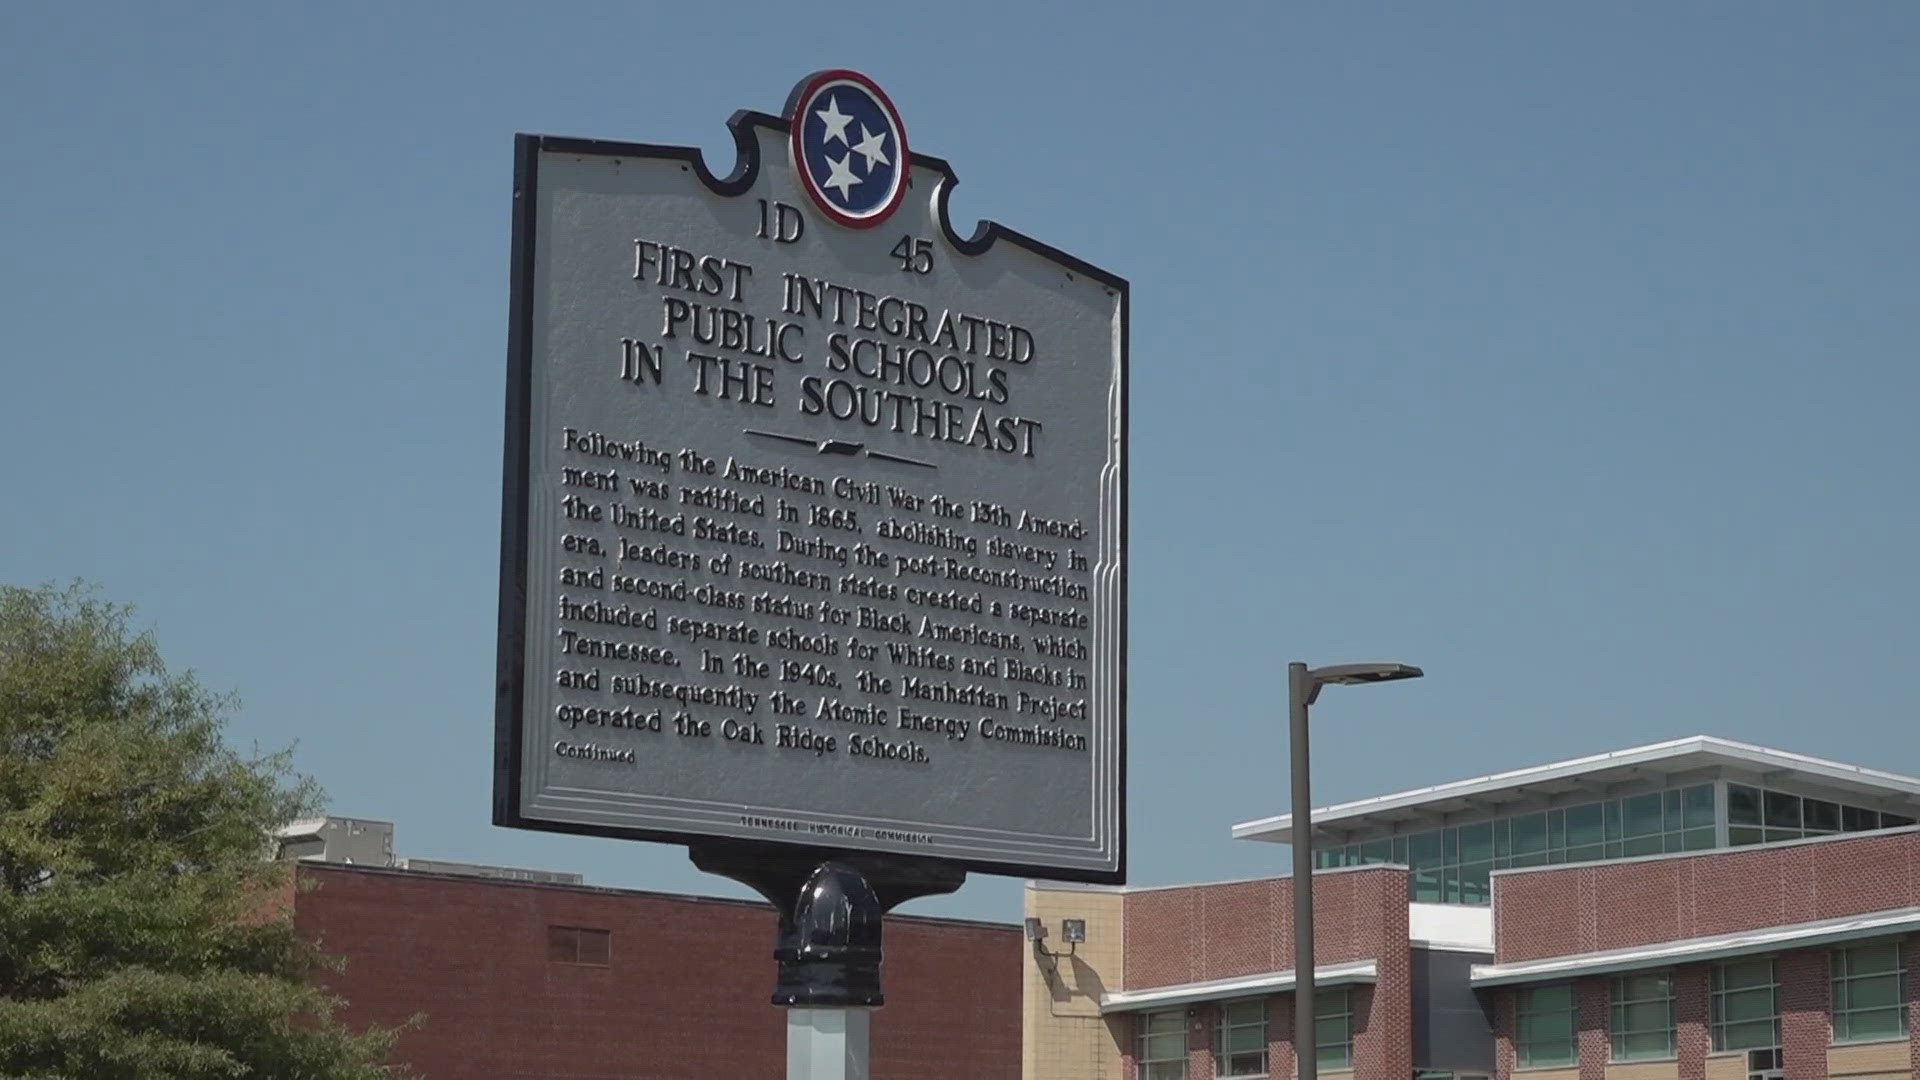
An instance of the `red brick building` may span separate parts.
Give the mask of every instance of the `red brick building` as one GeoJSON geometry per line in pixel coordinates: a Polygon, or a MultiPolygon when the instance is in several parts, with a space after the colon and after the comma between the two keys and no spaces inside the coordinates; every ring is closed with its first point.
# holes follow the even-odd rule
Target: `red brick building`
{"type": "MultiPolygon", "coordinates": [[[[711,1077],[775,1077],[785,1074],[784,1011],[772,1006],[774,914],[767,904],[318,862],[300,862],[292,901],[296,926],[346,965],[323,980],[348,1003],[341,1016],[350,1025],[397,1024],[418,1013],[425,1021],[401,1037],[395,1058],[431,1080],[696,1080],[711,1077]]],[[[886,919],[885,1005],[872,1018],[872,1063],[875,1077],[949,1078],[1014,1077],[1019,1071],[1018,985],[1021,938],[1016,926],[895,915],[886,919]]]]}
{"type": "MultiPolygon", "coordinates": [[[[1321,1075],[1387,1080],[1741,1080],[1920,1077],[1920,829],[1920,780],[1701,736],[1315,810],[1316,1057],[1321,1075]]],[[[1050,933],[1026,954],[1023,1075],[1031,1080],[1176,1080],[1294,1075],[1292,880],[1277,879],[1163,888],[1109,888],[1032,883],[1026,912],[1050,933]],[[1062,946],[1057,928],[1068,918],[1085,924],[1084,942],[1062,946]]],[[[1234,827],[1242,838],[1291,843],[1293,822],[1283,816],[1234,827]]]]}

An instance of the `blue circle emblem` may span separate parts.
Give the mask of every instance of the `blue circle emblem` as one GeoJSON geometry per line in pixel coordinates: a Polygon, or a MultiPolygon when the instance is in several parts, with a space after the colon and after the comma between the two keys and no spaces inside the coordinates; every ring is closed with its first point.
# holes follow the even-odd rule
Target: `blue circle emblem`
{"type": "Polygon", "coordinates": [[[904,127],[890,101],[872,80],[853,71],[830,71],[811,77],[796,95],[796,104],[789,118],[795,166],[811,199],[831,219],[847,227],[868,228],[883,222],[903,200],[910,170],[904,127]]]}

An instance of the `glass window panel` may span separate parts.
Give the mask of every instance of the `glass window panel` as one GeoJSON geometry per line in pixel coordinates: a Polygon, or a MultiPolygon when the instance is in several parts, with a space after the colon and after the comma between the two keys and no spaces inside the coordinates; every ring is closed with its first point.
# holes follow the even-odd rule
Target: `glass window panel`
{"type": "Polygon", "coordinates": [[[1532,989],[1527,995],[1522,1008],[1530,1012],[1538,1011],[1571,1009],[1573,1004],[1573,989],[1569,983],[1532,989]]]}
{"type": "Polygon", "coordinates": [[[1137,1020],[1137,1075],[1145,1080],[1186,1080],[1186,1043],[1184,1010],[1164,1010],[1140,1015],[1137,1020]]]}
{"type": "Polygon", "coordinates": [[[1674,1056],[1674,1037],[1672,1032],[1657,1032],[1628,1033],[1618,1039],[1615,1056],[1620,1059],[1640,1059],[1674,1056]]]}
{"type": "Polygon", "coordinates": [[[1658,793],[1632,797],[1622,800],[1623,826],[1623,839],[1660,833],[1663,828],[1662,798],[1658,793]]]}
{"type": "Polygon", "coordinates": [[[1558,809],[1547,812],[1548,838],[1548,847],[1550,851],[1563,851],[1567,844],[1566,836],[1564,812],[1558,809]]]}
{"type": "Polygon", "coordinates": [[[1565,814],[1566,828],[1566,842],[1570,847],[1601,843],[1604,839],[1601,808],[1598,803],[1568,809],[1565,814]]]}
{"type": "Polygon", "coordinates": [[[1492,844],[1492,827],[1489,822],[1477,825],[1464,826],[1459,829],[1459,856],[1461,862],[1466,863],[1490,861],[1493,853],[1492,844]]]}
{"type": "Polygon", "coordinates": [[[1442,858],[1444,862],[1455,863],[1459,861],[1458,828],[1448,828],[1441,831],[1443,846],[1442,858]]]}
{"type": "Polygon", "coordinates": [[[1775,1011],[1774,996],[1771,986],[1753,989],[1732,991],[1723,995],[1721,1017],[1729,1022],[1773,1017],[1775,1011]]]}
{"type": "Polygon", "coordinates": [[[1614,998],[1620,1001],[1629,1001],[1668,996],[1669,988],[1669,978],[1664,974],[1622,976],[1615,981],[1614,998]]]}
{"type": "Polygon", "coordinates": [[[1835,960],[1835,968],[1845,975],[1859,975],[1900,971],[1901,966],[1898,943],[1889,942],[1854,947],[1838,951],[1835,960]]]}
{"type": "Polygon", "coordinates": [[[1596,861],[1604,858],[1604,846],[1599,843],[1585,846],[1569,848],[1567,852],[1567,862],[1575,862],[1596,861]]]}
{"type": "Polygon", "coordinates": [[[1504,818],[1491,823],[1493,827],[1495,858],[1504,866],[1504,860],[1511,855],[1510,834],[1510,822],[1504,818]]]}
{"type": "Polygon", "coordinates": [[[1682,851],[1696,851],[1714,849],[1716,840],[1715,829],[1711,827],[1691,829],[1682,834],[1682,851]]]}
{"type": "Polygon", "coordinates": [[[1184,1032],[1184,1023],[1182,1013],[1176,1009],[1145,1014],[1146,1028],[1151,1034],[1170,1031],[1184,1032]]]}
{"type": "Polygon", "coordinates": [[[1722,1040],[1716,1049],[1729,1050],[1770,1047],[1778,1044],[1775,1022],[1768,1020],[1763,1020],[1729,1024],[1724,1026],[1722,1040]]]}
{"type": "Polygon", "coordinates": [[[1835,1037],[1837,1041],[1868,1041],[1903,1037],[1907,1034],[1903,1008],[1892,1008],[1866,1011],[1835,1017],[1835,1037]]]}
{"type": "Polygon", "coordinates": [[[1807,799],[1803,801],[1802,809],[1805,829],[1832,832],[1840,831],[1840,809],[1837,804],[1821,800],[1807,799]]]}
{"type": "Polygon", "coordinates": [[[1265,1002],[1257,1000],[1250,1000],[1228,1003],[1223,1010],[1224,1016],[1229,1023],[1235,1025],[1264,1024],[1267,1016],[1267,1007],[1265,1002]]]}
{"type": "Polygon", "coordinates": [[[1628,857],[1658,854],[1663,852],[1663,840],[1661,835],[1657,833],[1652,835],[1629,837],[1623,844],[1623,854],[1628,857]]]}
{"type": "Polygon", "coordinates": [[[1846,1007],[1850,1009],[1881,1008],[1900,1004],[1902,1000],[1898,975],[1881,975],[1877,976],[1851,979],[1847,983],[1846,1007]]]}
{"type": "Polygon", "coordinates": [[[1879,814],[1872,810],[1851,806],[1843,806],[1841,811],[1844,831],[1868,831],[1879,827],[1879,814]]]}
{"type": "Polygon", "coordinates": [[[1735,826],[1729,828],[1729,846],[1741,846],[1761,843],[1764,838],[1763,831],[1756,827],[1747,827],[1735,826]]]}
{"type": "Polygon", "coordinates": [[[1392,842],[1393,862],[1400,865],[1408,865],[1409,858],[1408,851],[1408,843],[1406,837],[1395,837],[1392,842]]]}
{"type": "Polygon", "coordinates": [[[1745,785],[1728,784],[1728,807],[1729,823],[1737,825],[1761,825],[1761,803],[1759,790],[1745,785]]]}
{"type": "Polygon", "coordinates": [[[1512,850],[1516,856],[1536,852],[1544,852],[1546,848],[1546,829],[1545,814],[1535,813],[1517,817],[1511,820],[1512,840],[1512,850]]]}
{"type": "Polygon", "coordinates": [[[1670,1005],[1663,999],[1627,1003],[1620,1007],[1619,1016],[1625,1026],[1635,1030],[1650,1030],[1664,1027],[1670,1013],[1670,1005]]]}
{"type": "Polygon", "coordinates": [[[1663,792],[1664,822],[1664,830],[1673,831],[1684,828],[1682,804],[1682,795],[1680,789],[1671,789],[1663,792]]]}
{"type": "Polygon", "coordinates": [[[1603,814],[1606,839],[1615,840],[1622,836],[1621,825],[1621,807],[1618,799],[1603,804],[1603,814]]]}
{"type": "Polygon", "coordinates": [[[1390,840],[1383,839],[1362,844],[1362,862],[1369,864],[1389,863],[1392,859],[1392,846],[1390,840]]]}
{"type": "Polygon", "coordinates": [[[605,930],[583,929],[579,931],[580,954],[579,963],[591,965],[607,965],[610,961],[610,932],[605,930]]]}
{"type": "Polygon", "coordinates": [[[1715,808],[1715,788],[1710,783],[1686,788],[1683,793],[1683,827],[1689,828],[1704,827],[1713,827],[1716,823],[1715,808]]]}
{"type": "Polygon", "coordinates": [[[1409,860],[1415,869],[1439,865],[1442,861],[1442,839],[1439,831],[1429,831],[1409,836],[1409,860]]]}
{"type": "Polygon", "coordinates": [[[1800,810],[1800,797],[1778,791],[1765,791],[1764,796],[1764,824],[1770,827],[1788,828],[1797,829],[1801,827],[1800,810]]]}
{"type": "Polygon", "coordinates": [[[1910,826],[1915,823],[1915,818],[1885,813],[1881,813],[1880,818],[1880,827],[1885,828],[1890,828],[1910,826]]]}
{"type": "Polygon", "coordinates": [[[1765,833],[1765,838],[1768,843],[1802,839],[1804,834],[1798,829],[1766,828],[1765,833]]]}
{"type": "Polygon", "coordinates": [[[1417,902],[1441,902],[1442,888],[1438,870],[1416,870],[1412,876],[1412,899],[1417,902]]]}
{"type": "Polygon", "coordinates": [[[1461,867],[1461,880],[1462,902],[1472,904],[1485,903],[1490,900],[1490,867],[1484,863],[1461,867]]]}

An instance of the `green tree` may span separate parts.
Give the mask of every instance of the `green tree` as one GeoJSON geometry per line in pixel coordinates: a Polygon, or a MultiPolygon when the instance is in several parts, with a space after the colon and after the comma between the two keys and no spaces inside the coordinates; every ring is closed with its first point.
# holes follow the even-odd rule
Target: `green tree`
{"type": "Polygon", "coordinates": [[[0,1076],[84,1080],[255,1077],[276,1080],[353,1080],[396,1076],[384,1062],[394,1031],[346,1031],[331,1014],[337,1002],[310,980],[324,959],[294,933],[285,900],[288,868],[265,857],[269,830],[316,807],[314,787],[291,776],[286,754],[254,760],[233,753],[221,740],[230,701],[205,691],[190,674],[169,673],[150,633],[133,633],[127,609],[102,602],[91,588],[0,588],[0,1076]]]}

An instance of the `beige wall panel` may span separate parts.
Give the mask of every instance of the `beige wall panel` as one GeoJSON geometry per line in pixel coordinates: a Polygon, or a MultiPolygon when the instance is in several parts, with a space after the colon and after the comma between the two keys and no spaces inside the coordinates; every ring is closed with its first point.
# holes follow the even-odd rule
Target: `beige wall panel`
{"type": "Polygon", "coordinates": [[[1888,1042],[1831,1047],[1828,1053],[1828,1075],[1836,1080],[1842,1077],[1864,1080],[1868,1078],[1908,1076],[1909,1046],[1907,1039],[1888,1042]]]}
{"type": "Polygon", "coordinates": [[[1705,1080],[1746,1080],[1748,1075],[1746,1067],[1746,1056],[1744,1052],[1730,1054],[1710,1055],[1705,1061],[1705,1080]]]}
{"type": "Polygon", "coordinates": [[[1023,952],[1022,1080],[1125,1080],[1121,1052],[1127,1021],[1123,1016],[1103,1017],[1099,1011],[1100,995],[1123,987],[1123,896],[1117,893],[1028,888],[1025,898],[1025,916],[1039,918],[1048,931],[1044,944],[1049,951],[1065,951],[1060,928],[1062,918],[1086,919],[1088,939],[1073,949],[1073,955],[1050,959],[1039,957],[1029,945],[1023,952]]]}
{"type": "Polygon", "coordinates": [[[1678,1060],[1669,1060],[1607,1065],[1605,1073],[1606,1080],[1677,1080],[1679,1073],[1678,1060]]]}

